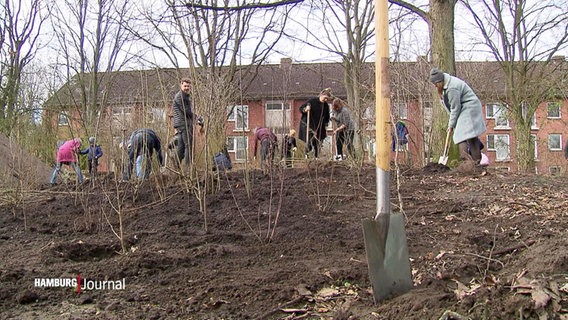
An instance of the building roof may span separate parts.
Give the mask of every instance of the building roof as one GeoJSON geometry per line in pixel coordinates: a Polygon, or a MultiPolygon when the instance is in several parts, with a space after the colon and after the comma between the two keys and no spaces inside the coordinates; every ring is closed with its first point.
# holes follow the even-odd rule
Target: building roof
{"type": "MultiPolygon", "coordinates": [[[[341,63],[323,63],[295,64],[289,59],[282,59],[281,64],[270,64],[258,66],[243,66],[236,72],[234,81],[245,99],[257,100],[262,99],[306,99],[316,95],[324,88],[331,87],[335,96],[346,97],[346,91],[344,87],[345,69],[341,63]]],[[[107,104],[153,104],[169,102],[179,89],[179,79],[189,73],[189,69],[153,69],[147,70],[100,73],[99,103],[106,100],[107,104]]],[[[498,62],[457,62],[457,76],[465,80],[481,98],[500,97],[506,96],[506,85],[505,76],[498,62]]],[[[417,62],[396,62],[389,66],[392,94],[406,98],[423,96],[431,92],[432,87],[428,80],[428,75],[432,65],[420,57],[417,62]]],[[[72,80],[60,88],[45,104],[51,107],[77,105],[80,100],[80,76],[75,76],[72,80]]],[[[374,87],[374,63],[365,63],[361,83],[372,92],[374,87]]],[[[562,58],[556,58],[557,65],[551,64],[553,68],[560,68],[561,72],[545,72],[550,79],[552,73],[565,77],[568,63],[562,58]]],[[[566,79],[559,80],[564,87],[568,86],[566,79]]]]}

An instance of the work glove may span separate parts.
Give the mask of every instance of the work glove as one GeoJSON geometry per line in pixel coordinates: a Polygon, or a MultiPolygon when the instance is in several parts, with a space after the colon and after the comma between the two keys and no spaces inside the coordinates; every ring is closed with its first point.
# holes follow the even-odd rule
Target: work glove
{"type": "Polygon", "coordinates": [[[202,116],[199,116],[197,119],[197,121],[198,125],[203,126],[204,124],[204,120],[202,116]]]}
{"type": "Polygon", "coordinates": [[[297,147],[294,147],[291,149],[294,153],[297,149],[297,147]]]}

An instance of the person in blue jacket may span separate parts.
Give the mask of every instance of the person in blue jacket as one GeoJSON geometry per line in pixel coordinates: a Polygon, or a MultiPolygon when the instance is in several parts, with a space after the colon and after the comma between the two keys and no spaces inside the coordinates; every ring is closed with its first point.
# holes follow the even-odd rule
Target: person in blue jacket
{"type": "Polygon", "coordinates": [[[78,153],[83,155],[87,155],[88,168],[89,172],[89,176],[94,177],[96,176],[98,167],[98,159],[102,157],[103,153],[100,145],[96,144],[96,140],[95,137],[90,137],[88,141],[89,141],[89,145],[86,149],[78,151],[78,153]]]}

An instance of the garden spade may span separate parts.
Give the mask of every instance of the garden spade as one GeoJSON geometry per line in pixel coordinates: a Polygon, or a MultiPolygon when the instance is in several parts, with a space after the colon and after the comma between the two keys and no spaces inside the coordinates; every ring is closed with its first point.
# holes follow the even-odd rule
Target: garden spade
{"type": "Polygon", "coordinates": [[[387,0],[375,0],[376,42],[376,113],[376,155],[377,211],[375,217],[362,220],[364,239],[370,279],[373,289],[375,303],[389,297],[398,295],[410,290],[413,286],[406,237],[404,216],[398,212],[390,213],[390,152],[389,148],[391,136],[390,109],[390,84],[388,74],[389,57],[388,48],[388,9],[387,0]]]}
{"type": "Polygon", "coordinates": [[[445,145],[444,147],[443,154],[439,159],[438,164],[447,165],[448,157],[448,148],[451,131],[449,130],[448,129],[445,141],[445,145]]]}

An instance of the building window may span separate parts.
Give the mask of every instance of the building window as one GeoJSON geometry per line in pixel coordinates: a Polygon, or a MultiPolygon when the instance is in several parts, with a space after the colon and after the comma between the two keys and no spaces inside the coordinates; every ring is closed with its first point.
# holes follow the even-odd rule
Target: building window
{"type": "Polygon", "coordinates": [[[113,107],[112,112],[113,110],[113,117],[130,117],[132,113],[132,108],[130,107],[113,107]]]}
{"type": "MultiPolygon", "coordinates": [[[[522,105],[522,116],[525,121],[527,120],[528,110],[529,110],[529,106],[528,104],[523,102],[522,105]]],[[[533,115],[531,121],[531,129],[533,130],[537,130],[538,128],[537,123],[536,112],[533,112],[533,115]]]]}
{"type": "Polygon", "coordinates": [[[406,103],[402,102],[395,102],[393,105],[393,115],[395,118],[398,117],[398,119],[408,119],[408,107],[406,103]]]}
{"type": "Polygon", "coordinates": [[[265,113],[265,126],[269,128],[273,133],[282,135],[288,133],[291,126],[291,121],[290,104],[286,102],[278,101],[267,101],[265,105],[266,112],[265,113]]]}
{"type": "Polygon", "coordinates": [[[487,134],[487,151],[495,151],[496,155],[495,160],[498,161],[509,161],[510,159],[509,135],[505,134],[487,134]]]}
{"type": "Polygon", "coordinates": [[[158,108],[152,107],[154,108],[150,108],[148,113],[147,114],[147,122],[149,123],[156,124],[160,124],[165,123],[166,118],[164,109],[162,108],[158,108]]]}
{"type": "Polygon", "coordinates": [[[491,103],[486,105],[486,119],[495,119],[495,129],[510,129],[509,125],[509,121],[507,115],[507,109],[504,105],[497,103],[491,103]]]}
{"type": "Polygon", "coordinates": [[[560,103],[558,102],[549,102],[547,105],[547,117],[552,119],[556,119],[561,118],[560,107],[560,103]]]}
{"type": "Polygon", "coordinates": [[[548,137],[548,142],[549,150],[552,151],[561,151],[562,149],[562,135],[560,134],[549,134],[548,137]]]}
{"type": "Polygon", "coordinates": [[[64,111],[58,114],[58,126],[68,126],[69,124],[69,116],[67,112],[64,111]]]}
{"type": "Polygon", "coordinates": [[[227,151],[230,153],[234,153],[234,157],[235,161],[242,161],[247,158],[248,140],[247,136],[228,136],[227,139],[227,151]]]}
{"type": "Polygon", "coordinates": [[[248,105],[236,105],[227,107],[227,121],[231,122],[235,122],[235,127],[234,131],[243,131],[248,130],[248,117],[249,119],[248,105]]]}
{"type": "Polygon", "coordinates": [[[552,175],[557,175],[561,174],[562,170],[561,166],[550,166],[549,169],[549,173],[552,175]]]}
{"type": "Polygon", "coordinates": [[[534,159],[537,160],[538,158],[538,153],[537,140],[537,136],[535,134],[531,134],[530,137],[532,144],[533,142],[534,154],[534,159]]]}
{"type": "Polygon", "coordinates": [[[113,124],[123,128],[129,127],[132,121],[132,114],[133,108],[131,107],[113,107],[112,110],[112,118],[113,124]]]}

